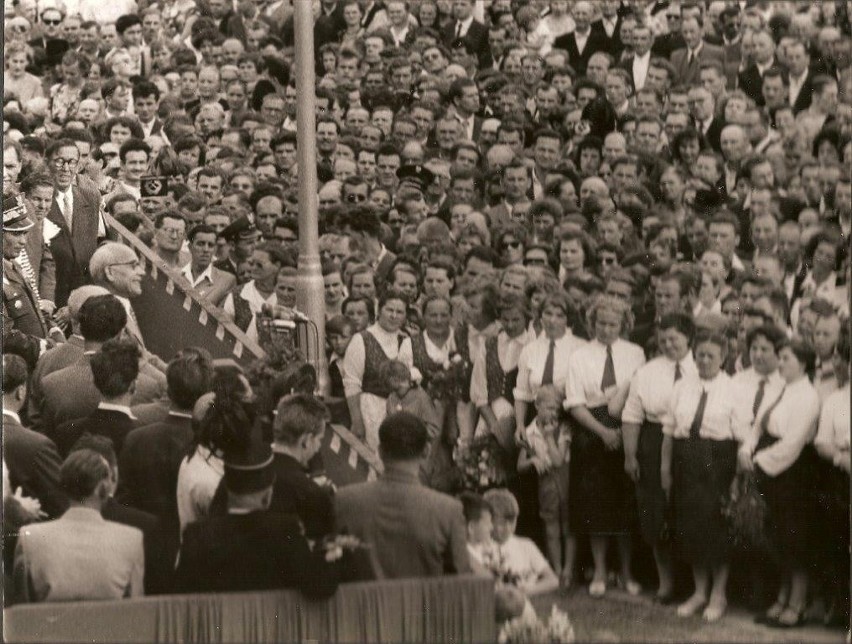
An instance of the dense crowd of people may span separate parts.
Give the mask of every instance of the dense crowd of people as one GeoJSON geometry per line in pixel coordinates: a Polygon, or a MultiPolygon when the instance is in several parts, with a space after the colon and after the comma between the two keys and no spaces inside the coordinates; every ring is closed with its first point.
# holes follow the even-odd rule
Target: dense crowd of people
{"type": "Polygon", "coordinates": [[[852,12],[849,2],[738,0],[321,0],[313,2],[319,223],[330,390],[324,402],[311,395],[317,382],[283,373],[264,381],[193,346],[165,360],[148,350],[134,310],[146,268],[127,233],[149,247],[193,295],[218,307],[249,339],[264,344],[264,317],[297,317],[299,213],[296,123],[296,88],[293,0],[114,0],[16,0],[7,3],[4,26],[3,438],[7,572],[15,601],[58,601],[293,586],[320,598],[368,567],[379,579],[477,571],[498,577],[509,615],[531,610],[526,596],[584,585],[597,598],[615,584],[633,596],[655,586],[654,600],[713,622],[724,616],[730,588],[770,626],[792,628],[811,618],[849,620],[850,242],[852,222],[852,12]],[[313,481],[322,434],[331,418],[349,427],[385,464],[380,480],[330,491],[313,481]]]}

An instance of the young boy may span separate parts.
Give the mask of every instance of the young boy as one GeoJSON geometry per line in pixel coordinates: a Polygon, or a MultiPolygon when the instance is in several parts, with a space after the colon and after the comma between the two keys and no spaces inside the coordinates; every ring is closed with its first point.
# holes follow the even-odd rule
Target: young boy
{"type": "Polygon", "coordinates": [[[430,442],[435,440],[440,434],[441,420],[431,399],[427,393],[413,382],[411,372],[405,364],[396,360],[387,363],[384,368],[384,378],[391,392],[387,400],[387,413],[391,414],[401,411],[407,411],[419,417],[425,422],[430,436],[430,442]]]}
{"type": "Polygon", "coordinates": [[[487,491],[484,496],[485,501],[492,507],[493,536],[505,567],[519,579],[518,587],[528,596],[548,593],[558,588],[559,580],[544,556],[532,540],[515,535],[519,507],[516,499],[508,490],[501,488],[487,491]]]}
{"type": "Polygon", "coordinates": [[[544,521],[548,555],[551,565],[560,573],[562,585],[567,588],[571,584],[575,547],[575,541],[569,530],[568,510],[570,429],[565,421],[562,409],[563,395],[555,386],[543,386],[536,397],[537,418],[523,431],[526,445],[519,454],[518,469],[523,472],[535,466],[539,481],[538,489],[540,518],[544,521]],[[563,563],[563,544],[565,554],[563,563]]]}

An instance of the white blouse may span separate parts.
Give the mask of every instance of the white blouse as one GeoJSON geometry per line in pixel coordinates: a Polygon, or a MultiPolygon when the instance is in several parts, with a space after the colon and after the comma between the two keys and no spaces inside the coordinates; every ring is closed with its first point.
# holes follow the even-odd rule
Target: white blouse
{"type": "MultiPolygon", "coordinates": [[[[518,364],[520,355],[529,338],[527,334],[523,333],[515,338],[511,338],[502,330],[497,337],[497,350],[499,363],[504,372],[512,371],[518,364]]],[[[470,391],[471,402],[478,407],[488,404],[487,374],[485,345],[473,358],[473,366],[470,391]]]]}
{"type": "MultiPolygon", "coordinates": [[[[541,386],[545,364],[550,345],[550,339],[544,334],[537,339],[526,345],[521,352],[518,361],[519,371],[514,396],[516,401],[533,402],[537,391],[541,386]]],[[[553,385],[559,388],[563,387],[568,377],[569,366],[572,361],[572,355],[587,343],[576,336],[568,329],[562,337],[555,341],[553,379],[553,385]]]]}
{"type": "Polygon", "coordinates": [[[706,390],[708,394],[704,413],[699,432],[701,438],[716,440],[728,440],[732,439],[742,442],[748,431],[748,421],[740,417],[736,400],[736,391],[732,378],[721,370],[713,380],[703,380],[697,376],[687,377],[679,381],[674,387],[671,403],[668,410],[662,417],[663,433],[674,438],[688,438],[698,407],[702,392],[706,390]]]}
{"type": "MultiPolygon", "coordinates": [[[[345,395],[349,397],[360,394],[366,361],[364,338],[360,333],[353,336],[344,355],[342,366],[342,372],[345,395]]],[[[407,336],[400,345],[399,339],[400,333],[385,331],[377,322],[366,329],[378,342],[387,357],[392,360],[398,360],[406,364],[410,369],[413,365],[413,357],[411,341],[407,336]]]]}
{"type": "MultiPolygon", "coordinates": [[[[607,346],[597,340],[592,340],[576,351],[571,359],[565,386],[566,395],[564,405],[565,409],[582,406],[592,409],[607,403],[609,394],[600,389],[607,357],[607,346]]],[[[612,354],[615,373],[616,386],[629,383],[637,369],[645,363],[645,357],[643,349],[637,345],[619,338],[612,345],[612,354]]]]}
{"type": "Polygon", "coordinates": [[[850,397],[850,385],[848,382],[845,386],[831,394],[824,402],[820,416],[817,434],[814,443],[817,448],[834,453],[845,453],[845,458],[849,458],[850,444],[850,397]]]}
{"type": "MultiPolygon", "coordinates": [[[[659,423],[669,407],[675,383],[675,375],[677,362],[670,360],[664,356],[659,356],[638,369],[631,380],[630,389],[622,414],[622,422],[639,425],[646,421],[659,423]]],[[[697,376],[697,370],[691,353],[687,353],[686,357],[680,361],[681,379],[697,376]]]]}
{"type": "Polygon", "coordinates": [[[761,405],[768,400],[773,401],[778,397],[785,383],[777,369],[767,376],[763,376],[751,367],[735,374],[732,379],[738,396],[739,413],[749,426],[755,421],[754,406],[761,379],[767,378],[761,405]]]}
{"type": "MultiPolygon", "coordinates": [[[[805,445],[814,439],[820,412],[820,401],[816,390],[807,377],[804,376],[794,383],[786,385],[779,403],[773,408],[767,427],[768,434],[779,439],[771,446],[761,450],[754,455],[754,461],[767,475],[776,476],[784,472],[796,461],[805,445]]],[[[758,412],[752,429],[748,447],[752,452],[761,436],[763,415],[779,400],[777,395],[773,398],[765,398],[758,412]]]]}

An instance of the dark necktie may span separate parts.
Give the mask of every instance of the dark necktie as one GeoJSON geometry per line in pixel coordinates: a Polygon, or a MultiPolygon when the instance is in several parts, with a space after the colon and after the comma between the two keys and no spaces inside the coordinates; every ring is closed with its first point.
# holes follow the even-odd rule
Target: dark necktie
{"type": "Polygon", "coordinates": [[[702,424],[707,402],[708,394],[706,390],[703,390],[689,431],[689,439],[700,438],[700,429],[702,424]]]}
{"type": "Polygon", "coordinates": [[[761,378],[758,389],[756,393],[755,398],[753,404],[753,416],[757,417],[756,416],[764,397],[765,391],[765,387],[767,383],[767,378],[761,378]]]}
{"type": "Polygon", "coordinates": [[[675,382],[679,381],[682,377],[682,372],[681,367],[679,361],[676,365],[674,375],[674,382],[675,382]]]}
{"type": "Polygon", "coordinates": [[[768,432],[768,426],[771,414],[775,409],[781,401],[786,389],[786,385],[782,390],[778,397],[767,410],[764,414],[761,420],[761,433],[765,433],[768,432]]]}
{"type": "Polygon", "coordinates": [[[458,22],[456,28],[455,38],[459,39],[461,38],[462,24],[461,22],[458,22]]]}
{"type": "Polygon", "coordinates": [[[695,58],[695,53],[694,55],[693,51],[688,49],[687,64],[688,67],[691,67],[695,58]]]}
{"type": "Polygon", "coordinates": [[[601,383],[601,390],[605,391],[611,387],[616,385],[616,379],[611,345],[607,345],[606,349],[607,355],[601,383]]]}
{"type": "Polygon", "coordinates": [[[548,385],[553,383],[554,371],[555,349],[555,340],[551,339],[548,352],[545,363],[542,379],[542,385],[548,385]]]}

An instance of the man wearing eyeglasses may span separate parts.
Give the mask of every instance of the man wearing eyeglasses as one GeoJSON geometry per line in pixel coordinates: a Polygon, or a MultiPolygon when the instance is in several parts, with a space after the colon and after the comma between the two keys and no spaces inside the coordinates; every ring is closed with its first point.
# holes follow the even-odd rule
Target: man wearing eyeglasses
{"type": "Polygon", "coordinates": [[[51,248],[56,266],[56,307],[65,306],[71,290],[90,282],[89,261],[98,245],[99,241],[106,237],[106,228],[100,213],[102,208],[100,195],[90,187],[90,183],[74,185],[74,178],[79,167],[80,154],[75,142],[69,139],[59,139],[47,148],[45,155],[54,186],[54,196],[47,218],[59,228],[59,232],[52,239],[51,248]]]}

